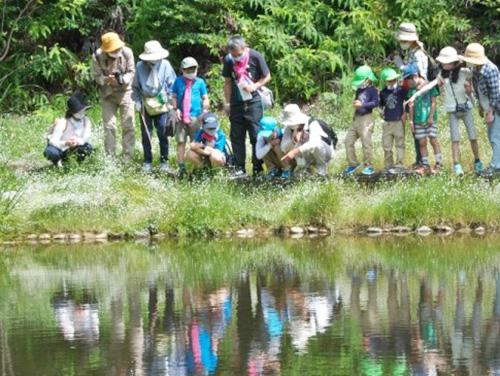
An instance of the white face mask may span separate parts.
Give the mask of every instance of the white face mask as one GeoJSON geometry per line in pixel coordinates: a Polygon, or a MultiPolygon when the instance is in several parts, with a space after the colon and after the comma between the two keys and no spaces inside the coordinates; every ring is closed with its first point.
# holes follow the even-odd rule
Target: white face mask
{"type": "Polygon", "coordinates": [[[408,50],[410,47],[410,43],[408,42],[401,42],[400,45],[403,50],[408,50]]]}
{"type": "Polygon", "coordinates": [[[183,75],[186,79],[193,80],[197,77],[197,71],[196,71],[192,73],[183,73],[183,75]]]}
{"type": "Polygon", "coordinates": [[[466,62],[466,66],[469,68],[476,68],[476,65],[468,62],[466,62]]]}
{"type": "Polygon", "coordinates": [[[149,61],[148,63],[153,66],[157,65],[162,61],[160,60],[151,60],[153,61],[149,61]]]}
{"type": "Polygon", "coordinates": [[[121,52],[121,50],[115,53],[108,53],[108,57],[109,56],[114,59],[118,58],[120,56],[121,52]]]}
{"type": "Polygon", "coordinates": [[[394,85],[389,85],[386,87],[390,90],[395,90],[397,88],[397,84],[392,84],[394,85]]]}
{"type": "Polygon", "coordinates": [[[241,55],[235,58],[233,58],[235,61],[240,62],[245,58],[245,54],[243,52],[241,55]]]}
{"type": "Polygon", "coordinates": [[[85,110],[82,110],[72,115],[74,119],[80,120],[84,118],[85,116],[85,110]]]}

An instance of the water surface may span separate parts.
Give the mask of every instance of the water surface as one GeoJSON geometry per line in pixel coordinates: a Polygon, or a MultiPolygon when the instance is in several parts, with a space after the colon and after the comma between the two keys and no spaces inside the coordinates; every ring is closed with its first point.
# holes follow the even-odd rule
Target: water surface
{"type": "Polygon", "coordinates": [[[436,237],[425,240],[409,237],[388,239],[270,240],[241,241],[227,240],[186,243],[167,242],[154,245],[126,244],[28,246],[2,249],[0,255],[0,376],[61,375],[387,375],[500,375],[500,239],[466,237],[449,240],[436,237]]]}

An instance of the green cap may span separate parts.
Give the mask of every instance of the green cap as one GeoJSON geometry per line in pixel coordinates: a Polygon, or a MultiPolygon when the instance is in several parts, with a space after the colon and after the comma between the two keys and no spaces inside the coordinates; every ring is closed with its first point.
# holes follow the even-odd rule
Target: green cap
{"type": "Polygon", "coordinates": [[[364,65],[357,68],[354,73],[354,77],[351,83],[353,87],[357,89],[357,88],[367,80],[369,79],[370,81],[374,82],[378,81],[378,80],[370,67],[366,65],[364,65]]]}
{"type": "Polygon", "coordinates": [[[385,88],[386,84],[385,86],[386,81],[391,81],[395,80],[399,78],[399,75],[394,69],[390,68],[386,68],[382,70],[380,77],[381,84],[382,88],[385,88]]]}

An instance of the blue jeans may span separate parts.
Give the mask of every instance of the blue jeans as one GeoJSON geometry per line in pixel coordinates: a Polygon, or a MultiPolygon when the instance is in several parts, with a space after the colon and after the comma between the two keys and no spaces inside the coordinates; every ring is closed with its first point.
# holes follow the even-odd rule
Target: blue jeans
{"type": "Polygon", "coordinates": [[[153,122],[156,127],[160,148],[160,162],[162,163],[168,160],[169,145],[166,130],[166,126],[168,119],[168,112],[163,113],[158,115],[152,116],[145,112],[144,117],[147,124],[147,132],[142,117],[141,118],[141,126],[142,144],[144,152],[144,163],[152,163],[152,146],[153,126],[153,122]]]}
{"type": "Polygon", "coordinates": [[[76,155],[77,162],[83,162],[87,156],[93,152],[93,147],[88,143],[75,147],[64,150],[61,149],[52,145],[47,145],[43,153],[46,158],[55,164],[62,160],[62,161],[66,161],[70,155],[76,155]]]}
{"type": "Polygon", "coordinates": [[[494,115],[494,120],[492,124],[488,126],[488,132],[487,132],[490,143],[492,150],[492,158],[491,162],[490,167],[496,169],[500,169],[500,114],[496,113],[494,115]]]}

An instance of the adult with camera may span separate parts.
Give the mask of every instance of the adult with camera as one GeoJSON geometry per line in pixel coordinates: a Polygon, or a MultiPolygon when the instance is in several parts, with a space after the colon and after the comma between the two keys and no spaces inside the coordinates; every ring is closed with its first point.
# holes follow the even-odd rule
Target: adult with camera
{"type": "Polygon", "coordinates": [[[132,50],[130,50],[115,32],[109,32],[102,35],[101,40],[101,47],[93,53],[92,62],[92,76],[100,88],[101,94],[103,124],[105,133],[105,150],[108,155],[115,156],[116,152],[117,113],[120,109],[122,132],[122,145],[125,162],[132,160],[135,141],[134,116],[134,103],[132,99],[132,83],[135,73],[135,64],[132,50]]]}
{"type": "Polygon", "coordinates": [[[227,45],[229,53],[225,58],[222,74],[225,79],[224,91],[226,104],[225,110],[229,117],[231,125],[230,138],[234,153],[236,171],[235,177],[245,176],[246,144],[245,146],[246,134],[248,133],[252,147],[252,162],[254,175],[262,174],[262,160],[257,158],[255,148],[259,123],[263,116],[262,98],[258,91],[271,80],[271,74],[266,62],[260,53],[248,47],[244,39],[239,36],[229,38],[227,45]]]}
{"type": "Polygon", "coordinates": [[[168,173],[172,172],[168,162],[168,154],[169,150],[168,135],[173,136],[173,126],[169,127],[171,134],[167,131],[167,127],[175,120],[175,116],[169,117],[169,101],[172,93],[172,89],[176,78],[176,74],[168,60],[165,59],[169,56],[168,50],[164,49],[158,41],[153,40],[145,43],[144,51],[139,57],[141,61],[137,62],[136,73],[132,86],[136,110],[140,113],[141,125],[142,144],[144,152],[144,159],[143,172],[150,172],[152,169],[152,141],[153,123],[156,127],[160,146],[160,171],[168,173]]]}

